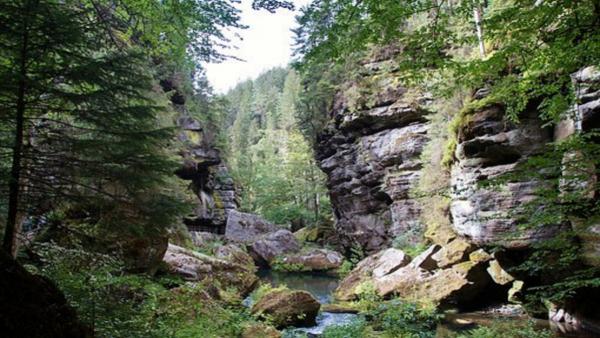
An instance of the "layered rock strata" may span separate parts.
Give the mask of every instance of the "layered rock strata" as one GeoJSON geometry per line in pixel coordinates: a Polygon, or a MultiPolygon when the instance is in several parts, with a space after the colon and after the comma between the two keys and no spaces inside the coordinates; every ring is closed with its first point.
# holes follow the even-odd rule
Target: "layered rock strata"
{"type": "Polygon", "coordinates": [[[331,121],[320,137],[317,149],[318,166],[327,174],[327,182],[336,220],[335,227],[337,236],[346,249],[357,245],[367,252],[373,252],[390,245],[391,239],[414,229],[421,229],[420,219],[421,205],[409,193],[414,183],[418,181],[422,165],[420,157],[424,146],[427,142],[429,125],[426,117],[429,112],[424,108],[428,100],[426,96],[409,90],[396,84],[394,72],[386,74],[384,61],[371,63],[365,66],[367,74],[363,80],[376,88],[370,93],[362,96],[369,96],[369,100],[349,99],[356,87],[367,84],[356,84],[337,95],[331,115],[331,121]]]}

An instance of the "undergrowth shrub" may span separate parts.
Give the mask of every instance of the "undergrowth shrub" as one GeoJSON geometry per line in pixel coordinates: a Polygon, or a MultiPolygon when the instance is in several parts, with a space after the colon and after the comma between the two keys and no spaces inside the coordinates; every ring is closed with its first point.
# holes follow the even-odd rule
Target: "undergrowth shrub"
{"type": "Polygon", "coordinates": [[[441,315],[436,310],[435,306],[431,305],[424,305],[407,302],[396,299],[389,302],[382,303],[374,310],[369,314],[373,319],[373,325],[375,329],[383,331],[386,336],[393,337],[420,338],[431,338],[435,337],[437,325],[441,319],[441,315]]]}
{"type": "Polygon", "coordinates": [[[549,338],[554,336],[551,331],[544,329],[536,329],[534,323],[530,321],[525,325],[515,325],[515,321],[503,321],[499,320],[490,326],[482,326],[457,336],[457,338],[495,338],[499,337],[508,338],[549,338]]]}
{"type": "Polygon", "coordinates": [[[93,329],[97,337],[235,337],[240,335],[245,324],[253,320],[242,306],[215,300],[211,295],[210,288],[214,289],[215,283],[211,281],[201,284],[189,284],[176,277],[167,277],[155,278],[145,275],[129,274],[125,272],[121,263],[111,256],[88,252],[79,247],[65,249],[50,242],[39,246],[36,251],[43,263],[39,266],[26,266],[30,271],[41,274],[54,281],[64,294],[68,301],[76,310],[81,321],[93,329]]]}
{"type": "Polygon", "coordinates": [[[322,338],[351,338],[366,337],[368,328],[364,319],[361,318],[352,323],[341,325],[336,325],[328,327],[323,331],[322,338]]]}

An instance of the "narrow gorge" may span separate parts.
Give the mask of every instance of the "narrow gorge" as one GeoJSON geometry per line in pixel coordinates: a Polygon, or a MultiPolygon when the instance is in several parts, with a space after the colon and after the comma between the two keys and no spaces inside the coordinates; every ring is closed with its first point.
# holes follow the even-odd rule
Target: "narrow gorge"
{"type": "Polygon", "coordinates": [[[448,338],[583,338],[600,337],[600,1],[447,0],[309,0],[287,1],[263,0],[22,0],[0,2],[0,215],[0,229],[4,236],[0,259],[0,337],[35,337],[448,338]]]}

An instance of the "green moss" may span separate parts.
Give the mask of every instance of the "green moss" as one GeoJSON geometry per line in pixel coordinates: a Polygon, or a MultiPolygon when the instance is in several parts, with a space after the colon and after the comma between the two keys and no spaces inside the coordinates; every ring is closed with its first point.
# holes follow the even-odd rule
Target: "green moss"
{"type": "Polygon", "coordinates": [[[215,191],[213,194],[213,198],[215,205],[216,208],[219,209],[224,209],[224,204],[222,199],[220,195],[215,191]]]}
{"type": "Polygon", "coordinates": [[[448,139],[445,145],[445,149],[442,161],[442,163],[447,169],[451,166],[455,160],[454,156],[458,142],[458,135],[461,129],[468,125],[473,114],[486,108],[494,105],[501,104],[496,96],[491,95],[482,99],[467,102],[464,106],[453,118],[448,125],[449,135],[448,139]]]}
{"type": "Polygon", "coordinates": [[[302,264],[298,263],[288,263],[284,261],[284,258],[278,258],[271,264],[271,268],[276,271],[287,272],[297,272],[308,271],[309,269],[302,264]]]}

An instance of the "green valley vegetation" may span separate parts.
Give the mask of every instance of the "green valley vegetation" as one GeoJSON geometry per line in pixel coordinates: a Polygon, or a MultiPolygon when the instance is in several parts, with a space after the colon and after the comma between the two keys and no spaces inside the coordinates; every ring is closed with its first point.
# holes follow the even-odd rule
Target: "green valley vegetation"
{"type": "Polygon", "coordinates": [[[330,224],[331,208],[324,182],[324,175],[316,165],[311,145],[302,134],[298,125],[298,107],[302,92],[301,80],[294,70],[277,68],[266,72],[254,80],[249,80],[238,85],[225,96],[227,102],[227,157],[237,183],[242,187],[242,209],[257,213],[278,224],[292,223],[297,228],[308,225],[330,224]]]}

